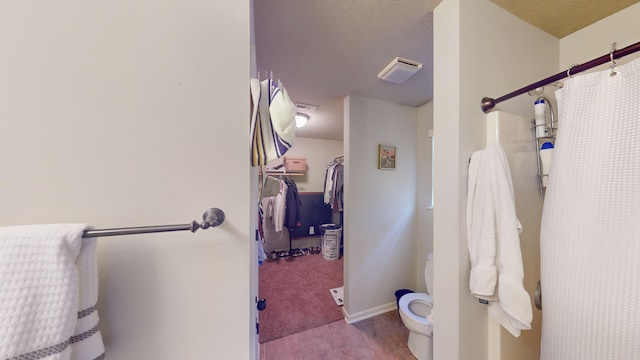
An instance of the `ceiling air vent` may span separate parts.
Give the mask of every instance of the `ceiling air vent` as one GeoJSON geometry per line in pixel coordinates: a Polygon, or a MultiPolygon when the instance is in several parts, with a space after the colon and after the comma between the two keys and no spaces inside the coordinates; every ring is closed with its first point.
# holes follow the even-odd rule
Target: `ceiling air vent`
{"type": "Polygon", "coordinates": [[[297,111],[304,111],[313,112],[317,110],[318,108],[318,106],[317,105],[313,105],[301,103],[296,103],[295,106],[297,111]]]}
{"type": "Polygon", "coordinates": [[[411,60],[396,57],[378,74],[378,78],[387,81],[395,83],[402,83],[422,68],[422,64],[411,60]]]}

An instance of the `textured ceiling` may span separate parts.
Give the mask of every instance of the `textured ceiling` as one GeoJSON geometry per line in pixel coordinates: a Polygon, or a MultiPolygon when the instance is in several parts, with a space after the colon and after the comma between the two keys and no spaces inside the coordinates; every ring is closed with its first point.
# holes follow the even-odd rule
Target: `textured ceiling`
{"type": "MultiPolygon", "coordinates": [[[[253,0],[257,68],[263,80],[270,73],[282,81],[294,102],[320,106],[317,111],[309,114],[312,118],[304,128],[296,129],[296,135],[302,137],[339,140],[343,138],[343,98],[350,94],[365,96],[412,106],[420,105],[432,99],[433,83],[433,8],[439,4],[440,0],[253,0]],[[403,84],[388,83],[377,78],[378,72],[396,56],[424,63],[423,69],[403,84]]],[[[563,37],[633,4],[640,0],[490,0],[494,3],[526,21],[559,38],[563,37]]]]}
{"type": "Polygon", "coordinates": [[[489,0],[531,24],[559,38],[564,37],[593,23],[640,1],[639,0],[556,0],[489,0]]]}
{"type": "Polygon", "coordinates": [[[310,115],[311,119],[304,128],[296,130],[296,136],[332,139],[342,139],[342,110],[344,97],[351,94],[383,99],[411,106],[417,106],[432,98],[432,4],[423,0],[321,0],[254,0],[254,27],[255,31],[257,67],[263,79],[270,73],[284,83],[294,102],[318,105],[318,110],[310,115]],[[378,72],[396,56],[402,57],[423,63],[423,69],[403,84],[393,84],[377,79],[378,72]]]}

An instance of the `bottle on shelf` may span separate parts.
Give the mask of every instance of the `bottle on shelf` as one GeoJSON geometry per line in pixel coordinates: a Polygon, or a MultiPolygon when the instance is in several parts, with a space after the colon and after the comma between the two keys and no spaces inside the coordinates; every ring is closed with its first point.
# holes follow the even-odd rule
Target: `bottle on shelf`
{"type": "Polygon", "coordinates": [[[542,185],[544,187],[546,187],[548,183],[549,172],[551,164],[553,154],[554,146],[552,142],[544,142],[541,147],[540,150],[541,169],[542,185]]]}
{"type": "Polygon", "coordinates": [[[536,137],[539,138],[547,137],[550,135],[547,126],[545,114],[546,106],[544,98],[538,98],[534,103],[534,113],[536,133],[536,137]]]}

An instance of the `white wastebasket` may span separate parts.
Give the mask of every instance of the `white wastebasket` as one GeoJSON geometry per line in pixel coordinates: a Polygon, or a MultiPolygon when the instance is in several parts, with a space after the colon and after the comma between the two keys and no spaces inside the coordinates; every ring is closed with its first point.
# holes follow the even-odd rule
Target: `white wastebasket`
{"type": "Polygon", "coordinates": [[[321,243],[323,259],[331,261],[338,260],[340,257],[340,244],[342,228],[334,224],[324,224],[320,226],[322,234],[322,241],[321,243]]]}

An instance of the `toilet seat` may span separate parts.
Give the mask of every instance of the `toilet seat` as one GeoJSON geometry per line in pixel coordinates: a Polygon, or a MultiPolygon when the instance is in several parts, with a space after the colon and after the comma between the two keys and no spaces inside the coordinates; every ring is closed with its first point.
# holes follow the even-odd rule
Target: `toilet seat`
{"type": "Polygon", "coordinates": [[[433,276],[433,254],[428,254],[425,266],[425,277],[426,293],[412,293],[406,294],[399,299],[398,304],[398,310],[403,323],[409,331],[409,335],[407,341],[407,347],[415,358],[419,360],[433,360],[433,276]]]}
{"type": "Polygon", "coordinates": [[[409,330],[414,331],[422,335],[431,336],[428,332],[429,326],[429,321],[427,317],[430,313],[432,309],[433,303],[431,296],[425,293],[409,293],[401,297],[399,302],[400,314],[405,325],[409,330]],[[426,313],[424,315],[415,313],[411,309],[412,305],[417,305],[425,308],[426,313]]]}

